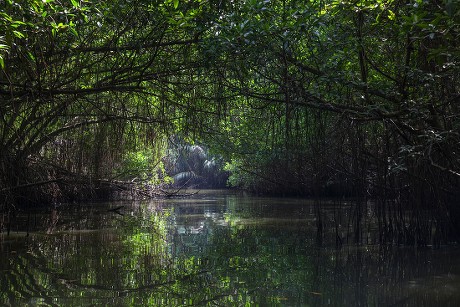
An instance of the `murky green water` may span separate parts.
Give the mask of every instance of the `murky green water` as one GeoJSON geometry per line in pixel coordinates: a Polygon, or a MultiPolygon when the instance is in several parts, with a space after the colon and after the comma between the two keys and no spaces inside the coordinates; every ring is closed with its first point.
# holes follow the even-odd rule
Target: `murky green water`
{"type": "Polygon", "coordinates": [[[379,247],[374,244],[376,235],[370,224],[362,230],[363,244],[357,245],[348,240],[350,231],[346,225],[351,217],[352,204],[342,203],[339,211],[334,203],[323,204],[325,226],[321,248],[318,246],[314,203],[301,199],[261,198],[214,192],[199,194],[191,198],[129,203],[96,204],[65,206],[53,210],[18,216],[14,221],[10,236],[3,232],[0,236],[0,305],[13,306],[186,306],[190,305],[231,306],[460,306],[460,251],[454,247],[416,249],[412,247],[379,247]],[[343,244],[341,249],[334,248],[338,233],[343,244]],[[332,219],[339,229],[327,229],[332,219]],[[124,206],[115,212],[108,210],[124,206]]]}

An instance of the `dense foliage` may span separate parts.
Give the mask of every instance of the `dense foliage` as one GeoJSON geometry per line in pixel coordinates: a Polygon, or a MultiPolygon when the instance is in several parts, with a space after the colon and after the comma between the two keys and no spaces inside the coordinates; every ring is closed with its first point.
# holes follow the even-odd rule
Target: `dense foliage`
{"type": "MultiPolygon", "coordinates": [[[[83,193],[69,187],[69,183],[91,182],[91,194],[98,190],[98,182],[115,178],[132,179],[137,168],[145,176],[155,174],[153,183],[165,179],[162,157],[165,153],[167,136],[179,133],[208,145],[214,153],[226,159],[231,184],[265,193],[291,194],[315,196],[369,196],[417,209],[437,208],[436,221],[459,220],[460,212],[455,203],[459,196],[460,159],[459,112],[459,2],[450,0],[306,1],[287,0],[209,1],[159,1],[125,0],[106,2],[73,0],[69,2],[29,0],[17,1],[5,0],[0,16],[0,143],[0,163],[1,201],[8,204],[54,200],[63,194],[69,199],[83,193]],[[139,154],[145,163],[139,167],[132,163],[139,154]]],[[[390,230],[395,227],[383,204],[382,221],[390,230]]]]}
{"type": "Polygon", "coordinates": [[[330,185],[341,184],[348,180],[357,187],[353,193],[366,193],[366,187],[388,186],[393,178],[404,176],[406,180],[426,171],[438,178],[444,177],[451,181],[458,177],[458,136],[458,105],[458,52],[455,47],[458,31],[455,21],[459,16],[452,3],[442,3],[387,1],[338,2],[307,4],[294,1],[265,2],[248,2],[234,8],[236,13],[218,23],[219,40],[226,56],[232,55],[231,61],[222,60],[222,55],[216,61],[216,69],[220,71],[229,94],[234,93],[239,98],[231,100],[233,106],[221,123],[227,133],[222,138],[222,147],[231,149],[234,168],[240,171],[235,179],[255,187],[271,183],[280,189],[290,189],[296,183],[297,192],[314,194],[330,185]]]}
{"type": "Polygon", "coordinates": [[[132,156],[147,150],[151,166],[158,165],[166,144],[165,137],[167,131],[174,131],[175,121],[181,121],[168,99],[168,87],[172,86],[174,77],[195,66],[187,57],[191,44],[198,40],[196,30],[181,24],[184,14],[176,9],[177,3],[134,1],[120,1],[112,3],[76,1],[65,3],[54,1],[6,1],[0,25],[3,33],[2,70],[0,78],[1,111],[1,165],[2,201],[15,203],[18,197],[23,203],[32,186],[37,195],[28,199],[32,202],[51,196],[49,201],[56,197],[52,193],[67,192],[66,198],[79,197],[68,190],[69,176],[71,182],[107,179],[129,173],[132,156]]]}

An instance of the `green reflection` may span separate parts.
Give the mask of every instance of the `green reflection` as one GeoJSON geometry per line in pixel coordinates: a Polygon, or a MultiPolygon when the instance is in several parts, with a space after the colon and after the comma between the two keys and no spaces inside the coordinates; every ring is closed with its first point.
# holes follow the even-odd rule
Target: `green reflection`
{"type": "MultiPolygon", "coordinates": [[[[38,220],[29,236],[19,229],[8,236],[1,234],[0,245],[0,305],[25,306],[48,305],[82,306],[101,305],[132,306],[178,306],[182,305],[237,306],[432,306],[436,305],[455,306],[460,302],[460,265],[457,260],[460,252],[455,248],[420,249],[371,245],[344,245],[342,249],[329,248],[328,241],[333,241],[335,229],[325,229],[326,247],[319,247],[316,243],[315,215],[310,202],[297,199],[286,200],[214,194],[187,199],[169,200],[124,204],[118,215],[108,210],[121,204],[93,204],[86,206],[68,207],[52,212],[39,212],[32,218],[38,220]]],[[[328,215],[326,211],[324,219],[326,224],[328,215]]]]}

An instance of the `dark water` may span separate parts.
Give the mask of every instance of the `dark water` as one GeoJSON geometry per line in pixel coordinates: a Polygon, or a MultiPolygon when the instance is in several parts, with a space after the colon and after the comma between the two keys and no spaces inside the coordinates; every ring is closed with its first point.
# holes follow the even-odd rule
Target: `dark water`
{"type": "MultiPolygon", "coordinates": [[[[351,238],[356,234],[347,225],[352,224],[353,203],[322,203],[324,232],[318,237],[315,204],[310,200],[251,197],[213,191],[199,194],[191,198],[129,203],[66,205],[53,210],[17,216],[13,221],[10,235],[0,233],[0,306],[186,306],[190,305],[231,306],[460,306],[460,250],[455,247],[426,248],[379,246],[375,244],[377,236],[371,222],[362,226],[360,244],[355,244],[351,238]],[[339,236],[343,247],[335,248],[339,236]],[[108,210],[124,206],[116,211],[108,210]]],[[[365,216],[372,221],[372,207],[365,216]]]]}

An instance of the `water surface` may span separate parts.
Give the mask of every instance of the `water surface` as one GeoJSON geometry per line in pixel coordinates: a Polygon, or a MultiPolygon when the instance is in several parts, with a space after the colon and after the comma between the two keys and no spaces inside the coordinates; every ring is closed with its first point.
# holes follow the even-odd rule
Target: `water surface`
{"type": "MultiPolygon", "coordinates": [[[[52,209],[19,215],[12,221],[9,236],[5,230],[0,234],[0,305],[13,306],[89,306],[100,305],[125,306],[330,306],[460,306],[460,252],[455,246],[435,248],[422,248],[395,246],[380,246],[376,244],[378,235],[371,223],[362,229],[360,244],[353,243],[353,232],[348,225],[352,222],[353,202],[325,202],[321,204],[323,231],[318,237],[317,203],[304,199],[255,197],[226,192],[208,191],[186,198],[176,198],[138,202],[97,203],[81,205],[65,205],[52,209]],[[335,247],[340,236],[341,248],[335,247]]],[[[371,208],[367,215],[370,221],[373,215],[371,208]]]]}

